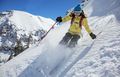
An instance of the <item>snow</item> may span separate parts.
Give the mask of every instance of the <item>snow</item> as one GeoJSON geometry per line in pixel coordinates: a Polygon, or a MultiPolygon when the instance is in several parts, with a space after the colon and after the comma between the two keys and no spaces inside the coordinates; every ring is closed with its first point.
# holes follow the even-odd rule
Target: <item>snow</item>
{"type": "Polygon", "coordinates": [[[118,21],[119,19],[120,21],[120,10],[119,12],[120,8],[120,0],[111,0],[107,1],[103,0],[89,0],[89,3],[84,9],[88,17],[89,16],[101,16],[99,17],[108,15],[113,14],[114,14],[118,21]]]}
{"type": "Polygon", "coordinates": [[[41,26],[44,30],[48,30],[50,27],[54,22],[53,20],[39,16],[40,17],[36,16],[35,16],[31,14],[24,12],[18,11],[14,11],[13,15],[10,19],[11,21],[18,20],[14,23],[19,26],[16,27],[24,29],[27,33],[28,32],[33,31],[40,28],[41,26]],[[21,21],[22,18],[23,21],[21,21]]]}
{"type": "MultiPolygon", "coordinates": [[[[99,0],[90,0],[90,4],[87,5],[85,9],[87,9],[88,8],[90,12],[87,13],[92,16],[88,18],[89,25],[93,32],[97,35],[97,39],[93,40],[90,37],[87,32],[83,29],[82,33],[83,35],[79,41],[77,47],[70,49],[72,48],[67,48],[63,46],[59,46],[58,44],[67,31],[69,27],[70,23],[70,21],[63,23],[59,26],[52,29],[50,33],[42,40],[38,46],[35,45],[28,49],[0,67],[0,77],[119,77],[120,75],[120,28],[120,24],[118,16],[118,14],[114,13],[120,9],[117,4],[120,2],[119,0],[114,0],[116,1],[111,0],[107,1],[99,0]],[[107,4],[101,7],[101,3],[105,3],[107,4]],[[106,5],[113,4],[112,5],[114,8],[106,5]],[[95,11],[91,11],[91,9],[95,10],[97,10],[95,11]],[[104,8],[102,9],[99,10],[98,8],[104,8]],[[115,8],[117,8],[115,10],[111,10],[115,8]],[[95,5],[97,7],[96,9],[95,9],[95,5]],[[105,8],[102,7],[107,7],[105,8]],[[104,11],[103,13],[101,12],[104,11]]],[[[28,22],[27,20],[24,22],[28,22]]]]}
{"type": "MultiPolygon", "coordinates": [[[[120,44],[119,46],[120,42],[120,38],[119,40],[120,34],[119,29],[118,29],[120,24],[116,22],[116,20],[112,22],[107,23],[109,24],[103,27],[105,27],[103,31],[102,32],[101,36],[99,36],[99,39],[95,39],[98,41],[95,41],[93,47],[91,49],[84,58],[85,59],[80,59],[68,72],[65,77],[92,77],[96,76],[94,77],[119,77],[120,75],[119,70],[118,72],[119,68],[118,69],[119,65],[120,60],[119,62],[119,60],[120,56],[119,58],[120,44]]],[[[113,19],[112,17],[110,20],[113,19]]],[[[109,18],[108,16],[107,18],[109,18]]],[[[102,25],[101,23],[100,25],[102,25]]]]}
{"type": "Polygon", "coordinates": [[[0,52],[1,50],[0,55],[1,53],[0,58],[1,56],[0,61],[0,66],[2,61],[6,62],[10,54],[10,52],[16,52],[14,51],[13,51],[19,40],[21,42],[21,46],[25,48],[28,43],[28,38],[32,38],[30,40],[29,47],[31,47],[33,45],[38,43],[40,41],[38,41],[45,33],[55,22],[51,19],[45,18],[41,16],[36,16],[26,12],[14,10],[11,11],[1,12],[0,15],[4,15],[3,14],[5,15],[1,17],[0,22],[0,48],[1,46],[0,52]],[[7,54],[7,55],[6,59],[4,56],[7,54]],[[11,51],[8,51],[9,49],[11,51]],[[6,52],[5,54],[3,53],[6,52]],[[8,55],[7,53],[8,52],[8,55]]]}

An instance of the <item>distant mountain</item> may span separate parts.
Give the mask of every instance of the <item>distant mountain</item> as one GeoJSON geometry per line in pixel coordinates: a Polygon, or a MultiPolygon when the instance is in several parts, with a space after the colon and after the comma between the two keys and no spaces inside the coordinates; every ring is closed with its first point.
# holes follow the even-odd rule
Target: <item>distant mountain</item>
{"type": "Polygon", "coordinates": [[[28,48],[32,45],[37,44],[38,41],[45,33],[51,26],[54,22],[53,20],[49,18],[45,18],[40,16],[36,16],[23,11],[19,11],[13,10],[12,11],[8,11],[2,12],[0,14],[0,60],[3,60],[1,61],[0,62],[6,61],[11,53],[11,52],[15,54],[13,55],[17,55],[21,52],[28,48]]]}

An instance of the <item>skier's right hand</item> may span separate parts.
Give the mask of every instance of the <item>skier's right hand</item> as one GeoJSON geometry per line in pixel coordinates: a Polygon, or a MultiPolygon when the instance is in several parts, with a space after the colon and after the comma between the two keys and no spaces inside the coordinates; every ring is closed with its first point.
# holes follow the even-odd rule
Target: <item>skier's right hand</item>
{"type": "Polygon", "coordinates": [[[58,22],[62,22],[62,17],[60,16],[56,18],[57,23],[58,22]]]}
{"type": "Polygon", "coordinates": [[[96,35],[91,32],[90,35],[92,39],[96,39],[96,35]]]}

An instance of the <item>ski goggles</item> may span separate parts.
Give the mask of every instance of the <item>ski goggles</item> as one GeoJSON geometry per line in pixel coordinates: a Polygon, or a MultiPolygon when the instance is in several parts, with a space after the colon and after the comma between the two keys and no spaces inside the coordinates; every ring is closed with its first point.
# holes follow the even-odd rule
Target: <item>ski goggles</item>
{"type": "Polygon", "coordinates": [[[82,10],[80,11],[74,11],[72,12],[76,15],[81,15],[79,14],[83,11],[82,10]]]}

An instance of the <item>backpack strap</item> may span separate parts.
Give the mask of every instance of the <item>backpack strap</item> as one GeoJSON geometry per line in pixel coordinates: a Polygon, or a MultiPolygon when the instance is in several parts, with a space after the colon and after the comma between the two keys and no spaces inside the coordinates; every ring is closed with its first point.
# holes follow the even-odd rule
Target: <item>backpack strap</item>
{"type": "Polygon", "coordinates": [[[82,30],[82,22],[84,18],[82,15],[81,18],[79,22],[79,26],[82,30]]]}
{"type": "MultiPolygon", "coordinates": [[[[82,28],[82,22],[85,17],[84,15],[81,15],[80,14],[81,18],[79,22],[79,27],[82,28]]],[[[75,16],[73,13],[70,15],[72,17],[71,22],[71,24],[73,24],[75,16]]]]}
{"type": "Polygon", "coordinates": [[[81,15],[80,13],[81,18],[79,22],[79,25],[82,30],[82,22],[85,17],[86,19],[86,17],[83,10],[82,11],[81,15]]]}
{"type": "Polygon", "coordinates": [[[75,16],[72,12],[70,15],[72,17],[71,22],[71,24],[73,24],[75,16]]]}

